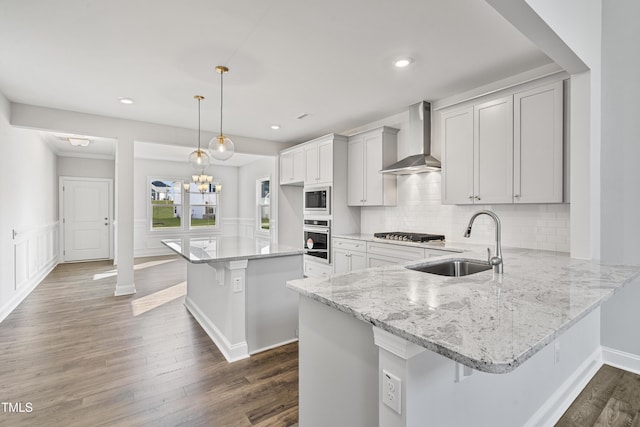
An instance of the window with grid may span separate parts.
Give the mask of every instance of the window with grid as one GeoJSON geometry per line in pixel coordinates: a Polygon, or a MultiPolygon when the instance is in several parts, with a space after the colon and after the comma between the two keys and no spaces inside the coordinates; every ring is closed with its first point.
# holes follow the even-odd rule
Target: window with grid
{"type": "Polygon", "coordinates": [[[268,232],[270,228],[270,219],[271,215],[270,202],[270,178],[262,178],[257,180],[257,206],[258,210],[257,221],[257,231],[268,232]]]}
{"type": "Polygon", "coordinates": [[[150,186],[151,210],[152,214],[151,229],[181,228],[182,224],[181,220],[182,214],[182,181],[167,179],[151,179],[150,186]]]}
{"type": "Polygon", "coordinates": [[[219,186],[219,182],[213,182],[208,184],[208,191],[203,192],[199,192],[197,184],[191,183],[189,189],[190,228],[199,228],[204,227],[215,228],[219,228],[219,210],[220,194],[217,189],[219,186]]]}

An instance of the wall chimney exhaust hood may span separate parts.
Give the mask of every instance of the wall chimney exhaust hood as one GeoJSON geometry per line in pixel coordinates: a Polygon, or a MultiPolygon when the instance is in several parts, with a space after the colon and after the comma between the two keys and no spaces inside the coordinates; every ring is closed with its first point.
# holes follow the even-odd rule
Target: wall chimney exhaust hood
{"type": "Polygon", "coordinates": [[[423,153],[409,156],[388,166],[380,171],[380,173],[401,175],[421,173],[436,171],[441,171],[441,161],[431,155],[431,113],[430,102],[422,101],[409,107],[409,121],[408,136],[412,141],[421,140],[423,148],[423,153]]]}

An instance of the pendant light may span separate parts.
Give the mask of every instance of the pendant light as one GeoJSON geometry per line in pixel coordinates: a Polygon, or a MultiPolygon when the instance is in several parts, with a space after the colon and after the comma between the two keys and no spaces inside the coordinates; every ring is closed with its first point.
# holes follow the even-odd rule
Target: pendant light
{"type": "Polygon", "coordinates": [[[203,174],[205,169],[209,166],[210,162],[209,155],[203,150],[201,148],[200,133],[201,135],[200,126],[200,104],[204,97],[199,95],[195,95],[194,97],[198,102],[198,148],[189,155],[189,162],[193,169],[203,174]]]}
{"type": "Polygon", "coordinates": [[[224,136],[222,129],[223,107],[223,74],[230,70],[225,66],[217,66],[216,70],[220,75],[220,134],[209,141],[208,150],[212,157],[218,160],[228,160],[234,153],[234,144],[228,137],[224,136]]]}

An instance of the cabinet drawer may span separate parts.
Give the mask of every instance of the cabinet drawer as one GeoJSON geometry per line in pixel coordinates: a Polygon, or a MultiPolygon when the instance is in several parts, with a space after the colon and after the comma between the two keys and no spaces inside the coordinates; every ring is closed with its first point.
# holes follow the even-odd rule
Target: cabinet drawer
{"type": "Polygon", "coordinates": [[[425,257],[435,257],[447,255],[451,255],[456,253],[460,253],[459,251],[449,250],[432,249],[428,248],[430,249],[424,249],[425,253],[425,257]]]}
{"type": "Polygon", "coordinates": [[[383,266],[392,265],[403,264],[410,260],[382,255],[370,254],[366,254],[366,264],[367,268],[379,267],[383,266]]]}
{"type": "Polygon", "coordinates": [[[333,238],[333,246],[335,249],[339,249],[351,251],[366,252],[367,248],[366,247],[366,242],[359,240],[347,239],[337,238],[333,238]]]}
{"type": "Polygon", "coordinates": [[[317,277],[321,278],[328,277],[332,274],[332,268],[331,266],[318,263],[312,261],[304,260],[304,275],[307,277],[317,277]]]}
{"type": "Polygon", "coordinates": [[[367,242],[367,253],[381,255],[396,258],[407,261],[421,259],[425,258],[425,249],[413,247],[391,244],[372,242],[367,242]]]}

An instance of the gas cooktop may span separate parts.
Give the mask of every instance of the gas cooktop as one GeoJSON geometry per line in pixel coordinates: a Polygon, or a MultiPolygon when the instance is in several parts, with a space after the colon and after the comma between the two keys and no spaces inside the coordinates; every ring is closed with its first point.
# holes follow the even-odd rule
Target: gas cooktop
{"type": "Polygon", "coordinates": [[[374,233],[374,237],[384,239],[400,241],[421,242],[425,242],[435,240],[439,240],[444,241],[446,236],[440,235],[420,233],[402,232],[381,232],[379,233],[374,233]]]}

